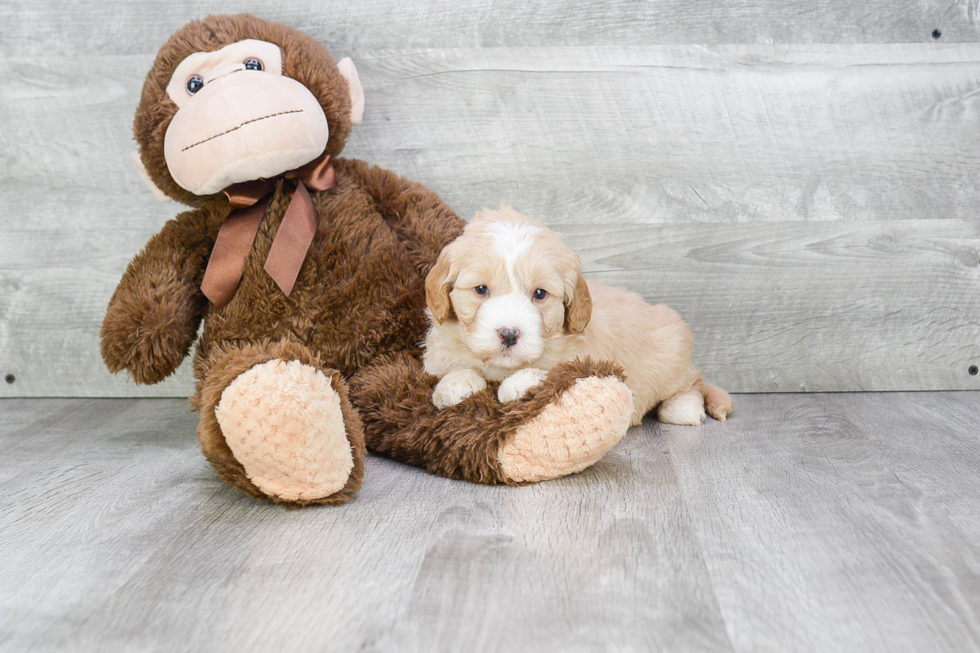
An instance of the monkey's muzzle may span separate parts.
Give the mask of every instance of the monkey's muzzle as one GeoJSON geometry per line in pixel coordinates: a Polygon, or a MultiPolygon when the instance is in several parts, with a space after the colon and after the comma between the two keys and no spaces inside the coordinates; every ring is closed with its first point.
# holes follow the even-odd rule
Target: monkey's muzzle
{"type": "Polygon", "coordinates": [[[164,150],[169,171],[177,184],[195,195],[211,195],[239,182],[273,177],[306,164],[324,152],[329,134],[325,115],[314,95],[302,84],[288,77],[252,71],[242,71],[226,75],[207,84],[178,110],[166,132],[164,150]]]}

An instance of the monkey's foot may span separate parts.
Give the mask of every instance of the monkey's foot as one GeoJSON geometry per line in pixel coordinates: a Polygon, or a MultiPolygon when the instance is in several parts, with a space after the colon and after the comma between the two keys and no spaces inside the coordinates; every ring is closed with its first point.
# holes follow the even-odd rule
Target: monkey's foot
{"type": "Polygon", "coordinates": [[[503,472],[510,480],[517,482],[534,482],[557,478],[583,470],[596,462],[620,440],[628,429],[633,409],[633,396],[625,383],[614,376],[590,376],[580,378],[553,403],[549,405],[534,419],[520,427],[515,433],[498,451],[498,461],[503,472]]]}
{"type": "Polygon", "coordinates": [[[307,503],[328,497],[345,488],[354,467],[352,447],[347,435],[340,397],[325,374],[316,368],[294,360],[273,359],[253,366],[239,375],[225,388],[215,409],[215,415],[231,452],[244,469],[249,480],[262,492],[277,501],[307,503]]]}

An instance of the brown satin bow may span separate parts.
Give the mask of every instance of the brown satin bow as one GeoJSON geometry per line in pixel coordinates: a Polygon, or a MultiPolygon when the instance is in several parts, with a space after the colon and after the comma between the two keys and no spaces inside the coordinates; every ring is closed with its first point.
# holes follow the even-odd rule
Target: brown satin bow
{"type": "MultiPolygon", "coordinates": [[[[274,181],[262,179],[232,185],[223,191],[228,197],[234,210],[221,226],[201,284],[202,293],[218,308],[226,306],[234,295],[243,274],[246,259],[250,251],[270,198],[276,187],[274,181]]],[[[266,271],[288,297],[291,293],[300,269],[315,235],[317,219],[307,186],[319,192],[336,186],[336,176],[328,154],[284,175],[287,180],[295,180],[295,188],[264,265],[266,271]]]]}

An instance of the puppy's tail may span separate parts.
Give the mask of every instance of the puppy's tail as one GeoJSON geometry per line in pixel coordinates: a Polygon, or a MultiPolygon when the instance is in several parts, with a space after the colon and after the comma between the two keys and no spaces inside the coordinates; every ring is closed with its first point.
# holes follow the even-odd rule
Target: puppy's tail
{"type": "Polygon", "coordinates": [[[702,379],[695,384],[695,388],[703,395],[705,410],[710,416],[720,421],[724,422],[731,413],[733,409],[733,401],[730,395],[724,390],[702,379]]]}

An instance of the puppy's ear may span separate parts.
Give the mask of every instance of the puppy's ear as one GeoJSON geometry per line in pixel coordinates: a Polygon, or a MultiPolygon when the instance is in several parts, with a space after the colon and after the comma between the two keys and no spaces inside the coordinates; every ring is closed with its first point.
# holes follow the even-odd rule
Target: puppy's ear
{"type": "Polygon", "coordinates": [[[591,319],[592,301],[586,281],[580,271],[578,271],[576,282],[570,297],[566,297],[565,326],[568,332],[575,334],[582,333],[591,319]]]}
{"type": "Polygon", "coordinates": [[[453,281],[450,277],[451,269],[451,254],[450,249],[447,245],[441,252],[436,263],[427,275],[425,283],[427,305],[437,323],[441,324],[447,320],[452,312],[452,306],[450,296],[453,281]]]}

